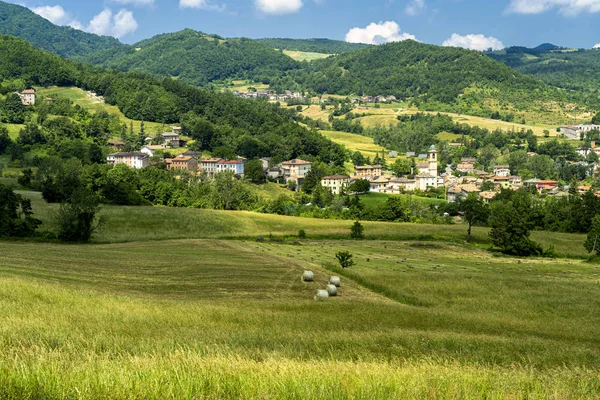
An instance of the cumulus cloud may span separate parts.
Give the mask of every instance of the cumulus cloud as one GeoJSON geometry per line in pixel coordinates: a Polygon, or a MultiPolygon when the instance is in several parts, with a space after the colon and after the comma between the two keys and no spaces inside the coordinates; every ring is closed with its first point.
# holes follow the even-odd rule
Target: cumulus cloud
{"type": "Polygon", "coordinates": [[[592,13],[596,13],[600,12],[600,0],[511,0],[506,12],[521,14],[539,14],[556,8],[562,14],[569,16],[574,16],[585,12],[592,13]]]}
{"type": "Polygon", "coordinates": [[[355,43],[378,44],[408,40],[416,40],[415,36],[405,32],[401,32],[399,25],[396,22],[390,21],[373,23],[364,28],[357,27],[350,29],[345,38],[347,42],[355,43]]]}
{"type": "Polygon", "coordinates": [[[35,7],[31,9],[32,11],[56,25],[66,25],[71,26],[76,29],[81,29],[82,25],[76,20],[59,5],[54,6],[45,6],[35,7]]]}
{"type": "Polygon", "coordinates": [[[407,14],[412,16],[416,15],[425,8],[425,0],[413,0],[406,6],[405,11],[407,14]]]}
{"type": "Polygon", "coordinates": [[[117,38],[120,38],[137,30],[138,24],[134,17],[132,12],[124,9],[120,10],[116,15],[109,9],[105,9],[100,13],[93,17],[88,26],[85,30],[89,32],[101,35],[113,36],[117,38]]]}
{"type": "Polygon", "coordinates": [[[464,36],[454,33],[450,38],[443,42],[442,46],[456,47],[460,47],[473,50],[484,51],[489,49],[500,50],[505,47],[501,41],[493,37],[487,37],[482,34],[469,34],[464,36]]]}
{"type": "Polygon", "coordinates": [[[180,0],[180,8],[192,8],[210,11],[224,11],[226,7],[224,4],[220,5],[213,4],[210,0],[180,0]]]}
{"type": "Polygon", "coordinates": [[[255,7],[261,12],[265,14],[274,15],[279,15],[290,14],[298,12],[303,6],[303,0],[255,0],[255,7]]]}
{"type": "Polygon", "coordinates": [[[594,44],[593,49],[600,49],[600,43],[599,43],[595,45],[594,44]]]}

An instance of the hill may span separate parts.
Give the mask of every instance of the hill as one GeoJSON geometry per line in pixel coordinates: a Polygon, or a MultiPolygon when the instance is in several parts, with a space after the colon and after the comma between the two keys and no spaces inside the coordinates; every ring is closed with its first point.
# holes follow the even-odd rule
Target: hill
{"type": "Polygon", "coordinates": [[[166,123],[186,123],[187,134],[194,139],[202,141],[201,150],[211,150],[217,147],[227,147],[247,157],[277,156],[281,159],[295,158],[301,155],[322,155],[322,159],[327,162],[337,159],[334,163],[342,165],[346,156],[344,150],[313,130],[308,130],[295,122],[295,111],[284,109],[270,103],[244,100],[229,94],[200,89],[172,79],[159,80],[139,73],[125,73],[81,65],[36,48],[21,39],[0,35],[0,81],[20,79],[28,86],[75,86],[94,91],[103,96],[108,104],[118,107],[125,117],[133,120],[166,123]]]}
{"type": "Polygon", "coordinates": [[[257,41],[275,49],[313,53],[330,54],[339,54],[346,53],[361,49],[370,46],[366,44],[354,43],[328,39],[300,39],[278,38],[266,38],[264,39],[257,39],[257,41]]]}
{"type": "Polygon", "coordinates": [[[271,86],[278,90],[296,86],[322,94],[357,95],[362,96],[393,95],[401,99],[409,99],[428,110],[449,111],[489,117],[492,110],[517,112],[534,108],[546,107],[548,112],[555,112],[556,103],[571,101],[584,102],[575,94],[562,92],[532,77],[523,75],[479,52],[456,48],[434,46],[412,41],[405,41],[371,47],[313,62],[299,70],[290,71],[285,77],[273,81],[271,86]]]}
{"type": "Polygon", "coordinates": [[[178,32],[159,35],[132,45],[103,51],[81,58],[80,60],[104,67],[116,68],[122,71],[137,71],[160,76],[169,76],[184,82],[204,87],[211,82],[229,79],[251,79],[266,82],[288,70],[299,68],[299,63],[282,53],[266,45],[250,39],[225,39],[216,35],[209,35],[189,29],[178,32]]]}
{"type": "Polygon", "coordinates": [[[544,44],[535,48],[517,47],[512,47],[502,50],[485,53],[491,58],[501,62],[521,73],[533,76],[553,86],[573,90],[597,92],[600,85],[600,50],[594,49],[568,49],[552,45],[544,44]]]}
{"type": "Polygon", "coordinates": [[[125,46],[117,40],[111,37],[95,35],[68,27],[55,25],[25,7],[0,1],[0,33],[19,37],[42,49],[65,57],[84,56],[90,53],[106,49],[115,49],[125,46]]]}

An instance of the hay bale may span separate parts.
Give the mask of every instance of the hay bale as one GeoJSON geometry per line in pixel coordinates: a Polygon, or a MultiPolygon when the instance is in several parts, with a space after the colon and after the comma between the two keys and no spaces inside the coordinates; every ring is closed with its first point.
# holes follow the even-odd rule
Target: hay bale
{"type": "Polygon", "coordinates": [[[332,296],[337,296],[338,291],[336,286],[331,284],[327,286],[327,291],[329,296],[334,297],[332,296]]]}
{"type": "Polygon", "coordinates": [[[332,286],[333,285],[337,287],[340,287],[341,285],[341,281],[340,277],[336,276],[331,276],[329,282],[332,286]]]}
{"type": "Polygon", "coordinates": [[[314,299],[317,301],[323,301],[328,300],[329,296],[329,294],[327,290],[317,290],[314,299]]]}
{"type": "Polygon", "coordinates": [[[305,282],[313,282],[314,280],[314,273],[311,271],[304,271],[303,275],[302,276],[302,281],[305,282]]]}

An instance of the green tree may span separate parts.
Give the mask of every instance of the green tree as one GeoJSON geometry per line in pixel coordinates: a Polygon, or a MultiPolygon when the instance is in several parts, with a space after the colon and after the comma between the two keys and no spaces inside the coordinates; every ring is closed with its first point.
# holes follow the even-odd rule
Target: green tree
{"type": "Polygon", "coordinates": [[[235,210],[242,209],[249,201],[250,194],[241,182],[237,180],[233,171],[224,171],[217,174],[213,182],[213,193],[212,200],[213,208],[224,210],[235,210]]]}
{"type": "Polygon", "coordinates": [[[350,252],[346,251],[336,252],[336,257],[341,267],[345,269],[351,267],[356,264],[354,260],[353,261],[353,256],[350,252]]]}
{"type": "Polygon", "coordinates": [[[0,236],[9,237],[24,237],[33,236],[37,228],[42,222],[34,218],[30,201],[13,192],[13,190],[4,185],[0,184],[0,236]]]}
{"type": "Polygon", "coordinates": [[[402,158],[397,158],[392,165],[391,168],[395,176],[402,176],[411,174],[412,170],[414,166],[414,159],[402,158]]]}
{"type": "Polygon", "coordinates": [[[593,253],[593,255],[600,255],[600,215],[595,215],[592,220],[591,228],[584,243],[584,247],[589,253],[593,253]]]}
{"type": "Polygon", "coordinates": [[[485,224],[489,217],[489,207],[483,200],[474,193],[470,193],[465,199],[459,202],[459,210],[464,213],[464,220],[468,225],[467,242],[471,241],[472,226],[475,224],[485,224]]]}
{"type": "Polygon", "coordinates": [[[244,173],[245,177],[253,183],[258,184],[265,183],[266,179],[265,173],[263,169],[263,164],[261,160],[256,159],[246,162],[244,168],[244,173]]]}
{"type": "Polygon", "coordinates": [[[370,184],[369,180],[365,179],[356,179],[349,187],[349,191],[355,193],[366,193],[370,191],[371,184],[370,184]]]}
{"type": "Polygon", "coordinates": [[[57,235],[60,240],[67,242],[89,242],[93,234],[97,229],[99,225],[96,215],[99,209],[99,201],[96,195],[87,188],[81,186],[73,193],[68,201],[61,203],[57,218],[57,235]]]}
{"type": "Polygon", "coordinates": [[[350,235],[352,239],[364,239],[364,228],[362,224],[358,221],[355,221],[351,228],[351,233],[350,235]]]}
{"type": "Polygon", "coordinates": [[[12,142],[10,138],[8,130],[4,125],[0,125],[0,155],[5,153],[9,147],[12,142]]]}

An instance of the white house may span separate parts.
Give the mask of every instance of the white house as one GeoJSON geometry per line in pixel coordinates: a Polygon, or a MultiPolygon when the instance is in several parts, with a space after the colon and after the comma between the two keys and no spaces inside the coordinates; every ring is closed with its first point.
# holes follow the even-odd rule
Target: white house
{"type": "Polygon", "coordinates": [[[244,162],[237,160],[226,160],[222,159],[216,162],[216,169],[217,173],[225,171],[232,171],[237,175],[244,176],[244,162]]]}
{"type": "Polygon", "coordinates": [[[27,106],[30,105],[35,105],[36,101],[35,90],[33,89],[28,89],[18,94],[21,99],[22,103],[27,106]]]}
{"type": "Polygon", "coordinates": [[[141,148],[140,152],[146,154],[151,157],[153,156],[155,151],[160,150],[164,150],[166,146],[162,145],[146,145],[141,148]]]}
{"type": "Polygon", "coordinates": [[[299,159],[294,159],[289,161],[283,162],[281,165],[284,171],[284,176],[286,179],[293,178],[304,178],[309,171],[310,171],[312,167],[312,163],[310,162],[299,159]]]}
{"type": "Polygon", "coordinates": [[[498,165],[493,167],[493,172],[495,176],[502,177],[508,177],[511,175],[510,171],[510,167],[506,165],[498,165]]]}
{"type": "Polygon", "coordinates": [[[330,176],[326,176],[320,181],[323,187],[331,189],[332,193],[338,195],[349,186],[350,177],[345,175],[334,175],[330,176]]]}
{"type": "Polygon", "coordinates": [[[600,125],[590,124],[578,124],[580,125],[563,126],[559,128],[561,133],[565,135],[568,139],[578,140],[581,138],[581,134],[584,134],[592,130],[600,130],[600,125]]]}
{"type": "Polygon", "coordinates": [[[121,152],[107,155],[107,163],[111,165],[124,164],[132,168],[139,169],[144,168],[150,166],[150,159],[148,154],[140,152],[121,152]]]}

